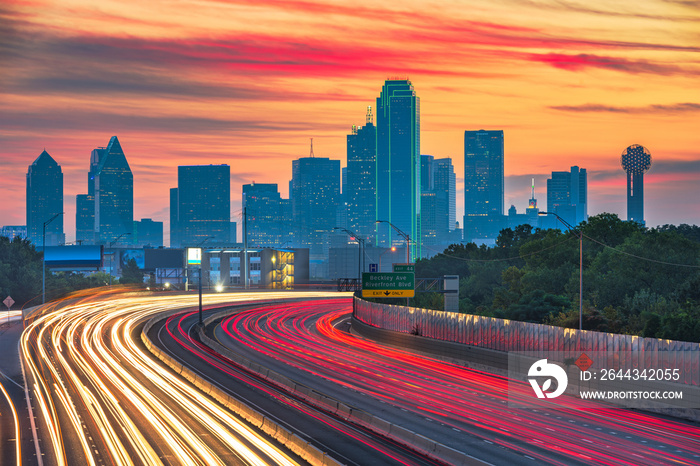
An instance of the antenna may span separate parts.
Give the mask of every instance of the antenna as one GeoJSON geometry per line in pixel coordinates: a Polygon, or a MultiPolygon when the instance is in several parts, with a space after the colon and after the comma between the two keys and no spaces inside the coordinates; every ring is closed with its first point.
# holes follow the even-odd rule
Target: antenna
{"type": "Polygon", "coordinates": [[[313,143],[313,138],[310,138],[310,157],[313,158],[314,158],[313,143]]]}
{"type": "Polygon", "coordinates": [[[372,108],[373,107],[369,106],[367,108],[366,120],[366,124],[368,124],[373,123],[373,119],[372,108]]]}
{"type": "Polygon", "coordinates": [[[533,198],[534,200],[535,194],[535,182],[533,177],[532,179],[532,191],[531,198],[533,198]]]}

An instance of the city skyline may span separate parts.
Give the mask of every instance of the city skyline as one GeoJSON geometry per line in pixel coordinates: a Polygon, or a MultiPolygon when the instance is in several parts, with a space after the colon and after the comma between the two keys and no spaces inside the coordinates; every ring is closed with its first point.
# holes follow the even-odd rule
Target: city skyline
{"type": "Polygon", "coordinates": [[[168,238],[169,188],[176,185],[176,165],[230,164],[233,220],[240,223],[241,185],[249,183],[277,183],[286,199],[292,161],[307,154],[308,138],[314,136],[317,156],[345,161],[346,135],[378,94],[385,79],[392,76],[409,77],[421,97],[421,154],[452,158],[457,176],[457,220],[463,212],[463,131],[505,130],[505,204],[524,212],[534,176],[539,200],[543,200],[549,173],[576,165],[588,168],[589,216],[606,211],[626,219],[625,174],[619,165],[619,153],[631,144],[642,144],[654,154],[654,165],[645,177],[645,221],[651,227],[666,223],[700,223],[698,137],[694,129],[700,110],[699,96],[689,93],[698,74],[698,6],[669,2],[589,3],[585,7],[559,2],[519,5],[510,2],[457,4],[406,3],[400,10],[368,4],[348,6],[339,3],[303,2],[286,4],[284,14],[276,3],[197,4],[182,3],[159,15],[152,7],[123,2],[103,2],[99,10],[77,0],[64,9],[58,3],[40,1],[31,6],[10,1],[0,12],[5,28],[0,35],[0,51],[7,71],[0,80],[0,164],[5,175],[0,193],[6,201],[0,208],[3,225],[25,225],[24,186],[26,168],[45,148],[63,169],[66,241],[75,239],[75,196],[85,192],[84,177],[90,150],[117,134],[134,173],[134,217],[164,221],[168,238]],[[442,26],[428,31],[421,26],[427,22],[442,26]]]}

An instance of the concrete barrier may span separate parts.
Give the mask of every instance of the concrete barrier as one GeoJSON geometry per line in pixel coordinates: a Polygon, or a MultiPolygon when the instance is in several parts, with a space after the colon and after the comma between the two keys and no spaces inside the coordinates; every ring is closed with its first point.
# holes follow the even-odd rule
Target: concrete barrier
{"type": "MultiPolygon", "coordinates": [[[[267,368],[263,368],[207,336],[204,328],[199,327],[198,333],[201,341],[212,350],[228,358],[244,367],[249,368],[261,376],[265,373],[266,379],[281,389],[300,397],[310,404],[318,408],[338,415],[342,418],[402,444],[407,447],[436,460],[449,464],[462,465],[481,465],[488,464],[462,452],[457,451],[438,442],[411,431],[401,426],[397,425],[309,388],[267,368]],[[254,371],[253,367],[259,368],[254,371]]],[[[204,320],[206,326],[230,313],[230,311],[223,311],[215,314],[204,320]]]]}
{"type": "MultiPolygon", "coordinates": [[[[229,396],[217,387],[202,379],[189,369],[181,365],[154,345],[148,336],[148,331],[158,322],[181,310],[162,313],[150,319],[145,325],[141,335],[142,342],[150,352],[169,367],[180,374],[200,390],[209,395],[223,406],[258,428],[267,435],[276,440],[289,449],[289,450],[314,466],[342,466],[343,464],[333,458],[326,453],[315,447],[252,408],[229,396]]],[[[224,312],[230,313],[231,309],[224,312]]]]}

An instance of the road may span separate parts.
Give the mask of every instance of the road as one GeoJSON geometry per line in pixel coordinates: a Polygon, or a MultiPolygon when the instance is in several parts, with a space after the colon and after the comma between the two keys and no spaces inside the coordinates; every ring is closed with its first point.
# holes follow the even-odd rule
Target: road
{"type": "MultiPolygon", "coordinates": [[[[209,331],[223,344],[267,367],[352,405],[368,411],[493,464],[592,464],[621,465],[700,464],[700,428],[696,424],[630,410],[610,408],[600,404],[568,397],[562,399],[560,409],[548,412],[540,409],[509,408],[507,401],[507,379],[412,353],[376,344],[347,332],[347,321],[352,305],[350,300],[264,306],[234,314],[209,331]]],[[[521,403],[532,397],[529,386],[523,385],[521,403]]]]}
{"type": "MultiPolygon", "coordinates": [[[[39,428],[43,465],[163,464],[212,465],[260,464],[305,464],[302,460],[219,406],[176,374],[167,369],[146,350],[140,339],[143,323],[155,314],[174,309],[192,307],[198,302],[196,295],[126,295],[106,292],[101,295],[75,299],[71,303],[49,306],[29,324],[21,339],[21,349],[39,428]]],[[[209,307],[234,302],[289,297],[282,293],[206,295],[203,302],[209,307]]]]}
{"type": "MultiPolygon", "coordinates": [[[[341,417],[315,407],[299,397],[280,389],[276,385],[236,364],[225,357],[214,353],[198,341],[196,329],[198,319],[196,311],[175,314],[150,329],[149,336],[159,348],[196,373],[198,377],[212,381],[219,389],[256,410],[291,431],[346,465],[429,465],[438,463],[391,440],[379,437],[366,429],[348,422],[341,417]]],[[[235,308],[235,312],[244,312],[249,306],[235,308]]]]}

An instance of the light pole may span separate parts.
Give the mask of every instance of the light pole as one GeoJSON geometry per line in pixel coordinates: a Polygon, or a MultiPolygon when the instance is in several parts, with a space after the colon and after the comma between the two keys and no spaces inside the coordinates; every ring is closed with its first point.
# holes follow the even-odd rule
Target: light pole
{"type": "Polygon", "coordinates": [[[45,304],[45,246],[46,226],[59,216],[65,214],[62,212],[54,215],[47,221],[43,222],[42,247],[42,304],[45,304]]]}
{"type": "Polygon", "coordinates": [[[387,223],[400,235],[405,239],[406,243],[406,263],[409,264],[410,262],[410,254],[409,250],[410,244],[410,236],[401,230],[390,222],[385,220],[378,220],[374,223],[387,223]]]}
{"type": "MultiPolygon", "coordinates": [[[[580,250],[579,277],[579,330],[582,330],[582,282],[583,278],[582,272],[583,268],[582,264],[582,260],[583,242],[582,244],[583,235],[581,231],[578,232],[580,250]]],[[[556,217],[560,222],[568,228],[570,232],[576,234],[575,229],[573,226],[563,219],[557,214],[552,212],[539,212],[539,215],[552,215],[556,217]]]]}
{"type": "MultiPolygon", "coordinates": [[[[114,260],[114,252],[113,250],[111,254],[110,265],[110,277],[109,284],[111,287],[112,283],[113,264],[114,260]]],[[[131,234],[130,232],[126,232],[119,235],[116,239],[111,242],[110,241],[109,248],[111,249],[114,244],[118,243],[119,239],[123,237],[131,234]]]]}
{"type": "Polygon", "coordinates": [[[199,325],[203,325],[202,302],[202,277],[201,258],[202,254],[201,253],[201,246],[208,240],[214,238],[214,236],[209,236],[205,238],[196,246],[200,248],[200,261],[198,269],[198,278],[199,284],[198,288],[199,306],[198,317],[199,315],[199,325]]]}
{"type": "Polygon", "coordinates": [[[362,280],[362,274],[364,267],[361,266],[362,262],[365,239],[360,237],[350,230],[337,226],[332,229],[342,231],[348,234],[352,238],[356,239],[358,242],[358,285],[362,280]]]}
{"type": "Polygon", "coordinates": [[[384,252],[380,253],[379,260],[379,267],[378,271],[381,273],[382,270],[381,265],[382,256],[386,253],[392,251],[390,252],[394,252],[396,251],[396,247],[392,246],[391,248],[387,248],[384,252]]]}

